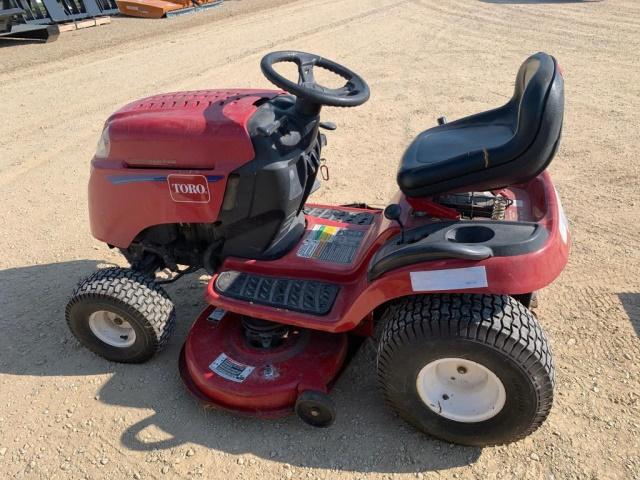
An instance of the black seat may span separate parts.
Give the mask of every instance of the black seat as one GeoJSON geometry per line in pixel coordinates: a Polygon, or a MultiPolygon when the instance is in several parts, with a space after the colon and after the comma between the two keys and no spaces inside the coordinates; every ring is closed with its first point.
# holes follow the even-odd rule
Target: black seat
{"type": "Polygon", "coordinates": [[[499,108],[467,117],[426,130],[415,139],[404,154],[398,173],[397,180],[400,188],[408,197],[430,196],[446,192],[475,191],[484,191],[524,182],[536,176],[546,168],[554,156],[559,142],[563,120],[564,102],[564,87],[561,73],[554,58],[544,53],[537,53],[528,58],[520,68],[517,76],[514,95],[507,104],[499,108]]]}

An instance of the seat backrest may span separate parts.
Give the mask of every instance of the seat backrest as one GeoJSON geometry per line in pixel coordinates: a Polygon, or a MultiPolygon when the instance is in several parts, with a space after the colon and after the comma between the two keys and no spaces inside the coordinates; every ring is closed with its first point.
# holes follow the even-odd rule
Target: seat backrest
{"type": "Polygon", "coordinates": [[[556,153],[562,129],[564,110],[564,80],[555,59],[550,55],[540,52],[529,57],[521,66],[517,75],[514,93],[510,100],[501,107],[466,117],[425,131],[414,140],[405,153],[398,172],[398,184],[405,195],[412,197],[431,196],[448,192],[479,191],[492,190],[529,181],[546,169],[556,153]],[[451,149],[451,155],[447,156],[446,149],[451,149]]]}
{"type": "Polygon", "coordinates": [[[521,65],[516,78],[514,93],[511,100],[505,107],[510,113],[507,118],[511,118],[514,135],[510,141],[489,151],[489,155],[494,166],[510,162],[517,162],[521,171],[517,183],[524,181],[536,175],[546,168],[554,156],[562,125],[564,109],[564,89],[562,76],[553,57],[541,52],[531,56],[521,65]]]}

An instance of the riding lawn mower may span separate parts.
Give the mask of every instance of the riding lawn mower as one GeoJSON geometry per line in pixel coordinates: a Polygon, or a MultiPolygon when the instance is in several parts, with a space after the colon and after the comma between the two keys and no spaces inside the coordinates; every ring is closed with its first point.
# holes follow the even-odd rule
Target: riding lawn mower
{"type": "Polygon", "coordinates": [[[161,284],[202,269],[212,275],[205,292],[207,305],[191,327],[179,357],[179,370],[185,385],[203,404],[243,415],[274,419],[294,412],[309,425],[326,428],[336,419],[336,406],[328,394],[360,344],[369,337],[377,344],[376,372],[384,399],[401,417],[420,430],[453,443],[483,446],[513,442],[537,430],[553,406],[554,366],[547,339],[532,311],[537,291],[552,282],[566,266],[571,240],[559,197],[546,170],[560,143],[564,105],[563,76],[555,59],[544,53],[533,54],[519,69],[512,98],[501,107],[449,122],[444,117],[413,140],[401,159],[397,176],[399,191],[384,209],[361,204],[331,205],[313,203],[308,198],[320,185],[326,134],[336,126],[320,119],[322,107],[356,107],[370,99],[366,80],[344,66],[317,55],[293,51],[268,53],[261,61],[262,72],[279,90],[222,89],[164,94],[138,100],[117,111],[107,121],[91,164],[89,210],[92,236],[123,253],[131,268],[102,268],[79,283],[66,308],[66,320],[73,334],[90,350],[110,361],[136,363],[147,361],[166,344],[176,321],[174,306],[161,284]],[[326,69],[346,81],[340,89],[322,86],[315,80],[314,69],[326,69]],[[297,81],[288,78],[273,67],[283,61],[297,66],[297,81]]]}

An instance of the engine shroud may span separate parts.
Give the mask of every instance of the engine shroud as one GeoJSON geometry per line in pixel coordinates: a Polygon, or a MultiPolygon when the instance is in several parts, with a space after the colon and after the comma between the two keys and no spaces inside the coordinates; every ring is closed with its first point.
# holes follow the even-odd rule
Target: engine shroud
{"type": "Polygon", "coordinates": [[[109,129],[110,150],[109,158],[130,167],[142,167],[188,169],[215,169],[223,175],[254,158],[254,151],[247,127],[248,120],[257,109],[256,102],[278,96],[278,91],[233,89],[235,90],[212,90],[170,93],[149,97],[130,103],[113,114],[106,123],[109,129]]]}
{"type": "Polygon", "coordinates": [[[134,102],[119,110],[107,120],[98,152],[93,158],[89,189],[89,209],[92,233],[96,239],[121,249],[133,263],[141,262],[148,253],[159,257],[165,266],[175,270],[178,264],[205,268],[221,257],[234,256],[255,259],[278,258],[296,243],[305,230],[302,207],[313,186],[319,165],[322,140],[318,132],[319,117],[302,116],[295,110],[295,98],[274,90],[210,90],[159,95],[134,102]]]}

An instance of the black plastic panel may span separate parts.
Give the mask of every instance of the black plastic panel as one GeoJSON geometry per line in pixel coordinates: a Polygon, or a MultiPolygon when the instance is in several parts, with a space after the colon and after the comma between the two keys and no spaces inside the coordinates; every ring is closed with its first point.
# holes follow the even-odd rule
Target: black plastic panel
{"type": "Polygon", "coordinates": [[[477,221],[438,222],[409,230],[405,234],[405,243],[399,244],[399,236],[393,237],[378,250],[372,259],[368,271],[368,277],[370,281],[391,270],[416,263],[449,258],[472,260],[476,261],[491,257],[506,257],[527,254],[540,249],[548,239],[548,231],[536,223],[522,222],[490,221],[477,221]]]}
{"type": "Polygon", "coordinates": [[[341,222],[349,224],[362,225],[369,225],[373,222],[374,216],[373,214],[366,212],[355,212],[343,210],[312,207],[305,207],[304,212],[306,214],[314,217],[332,221],[341,222]]]}
{"type": "Polygon", "coordinates": [[[222,252],[223,257],[232,256],[262,260],[279,258],[295,246],[305,232],[305,221],[301,210],[315,182],[320,161],[322,142],[318,130],[319,116],[303,117],[296,112],[294,97],[282,95],[269,100],[264,97],[248,123],[248,128],[256,157],[232,173],[234,184],[228,183],[223,207],[218,217],[225,240],[222,252]]]}
{"type": "Polygon", "coordinates": [[[278,278],[238,272],[227,271],[220,274],[215,282],[215,289],[221,295],[239,300],[315,315],[325,315],[331,310],[340,288],[338,285],[309,280],[278,278]]]}

